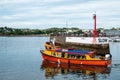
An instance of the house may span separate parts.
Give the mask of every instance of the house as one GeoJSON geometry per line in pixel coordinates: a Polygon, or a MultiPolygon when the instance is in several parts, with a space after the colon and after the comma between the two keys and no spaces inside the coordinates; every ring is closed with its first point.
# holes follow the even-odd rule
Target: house
{"type": "Polygon", "coordinates": [[[115,36],[120,36],[120,30],[104,30],[104,32],[106,35],[107,36],[112,36],[110,37],[115,36]]]}

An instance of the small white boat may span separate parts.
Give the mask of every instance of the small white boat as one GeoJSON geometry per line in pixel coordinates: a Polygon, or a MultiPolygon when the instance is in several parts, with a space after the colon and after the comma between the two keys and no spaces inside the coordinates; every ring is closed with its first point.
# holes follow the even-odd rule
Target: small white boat
{"type": "Polygon", "coordinates": [[[112,42],[120,42],[120,37],[112,37],[112,39],[111,37],[109,41],[112,42]]]}

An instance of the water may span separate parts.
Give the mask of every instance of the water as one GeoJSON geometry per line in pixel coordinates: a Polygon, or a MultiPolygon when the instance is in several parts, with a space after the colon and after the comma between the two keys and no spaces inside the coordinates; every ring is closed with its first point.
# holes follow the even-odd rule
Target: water
{"type": "Polygon", "coordinates": [[[86,66],[79,66],[73,65],[69,67],[66,65],[60,65],[48,62],[43,62],[41,57],[40,50],[44,49],[44,44],[46,41],[50,41],[48,37],[0,37],[0,80],[114,80],[120,80],[120,43],[110,43],[110,51],[112,55],[112,67],[110,68],[100,67],[92,66],[94,67],[86,66]]]}

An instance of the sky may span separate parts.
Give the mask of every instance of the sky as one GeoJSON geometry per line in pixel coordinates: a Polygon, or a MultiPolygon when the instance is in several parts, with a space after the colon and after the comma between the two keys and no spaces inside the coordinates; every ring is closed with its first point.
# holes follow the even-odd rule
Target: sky
{"type": "Polygon", "coordinates": [[[104,28],[108,29],[114,27],[120,27],[120,0],[0,0],[0,27],[3,26],[5,26],[13,28],[19,28],[42,29],[50,28],[55,27],[61,28],[66,27],[70,28],[72,27],[76,27],[82,29],[93,29],[94,24],[93,15],[94,14],[96,14],[97,18],[97,28],[104,28]]]}

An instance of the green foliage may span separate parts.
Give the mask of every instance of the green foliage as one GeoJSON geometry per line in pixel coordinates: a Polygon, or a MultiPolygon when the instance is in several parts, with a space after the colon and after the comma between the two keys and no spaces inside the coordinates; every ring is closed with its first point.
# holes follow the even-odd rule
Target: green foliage
{"type": "MultiPolygon", "coordinates": [[[[81,29],[73,27],[71,28],[64,28],[66,27],[60,28],[55,28],[57,27],[46,29],[41,30],[39,29],[23,29],[9,28],[5,26],[6,27],[0,27],[0,35],[31,35],[44,34],[59,34],[70,33],[74,34],[73,33],[79,34],[83,34],[83,31],[81,29]]],[[[100,33],[105,29],[101,28],[96,29],[98,30],[98,33],[100,33]]],[[[113,27],[112,29],[116,29],[116,28],[113,27]]],[[[120,29],[120,28],[118,28],[119,31],[120,29]]]]}
{"type": "Polygon", "coordinates": [[[41,30],[37,29],[17,29],[5,27],[0,27],[0,35],[25,35],[38,34],[45,34],[45,32],[41,30]]]}
{"type": "Polygon", "coordinates": [[[84,33],[81,31],[83,30],[79,30],[75,33],[80,34],[84,33]]]}
{"type": "Polygon", "coordinates": [[[73,28],[64,28],[66,27],[62,28],[56,28],[56,27],[42,30],[38,29],[20,29],[12,28],[4,27],[0,27],[0,35],[29,35],[36,34],[34,35],[39,34],[53,34],[66,33],[76,33],[81,34],[82,32],[82,30],[81,29],[72,27],[73,28]],[[68,32],[71,30],[73,32],[68,32]]]}

